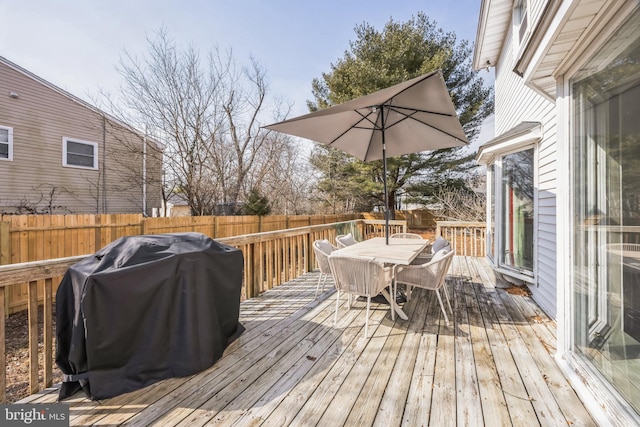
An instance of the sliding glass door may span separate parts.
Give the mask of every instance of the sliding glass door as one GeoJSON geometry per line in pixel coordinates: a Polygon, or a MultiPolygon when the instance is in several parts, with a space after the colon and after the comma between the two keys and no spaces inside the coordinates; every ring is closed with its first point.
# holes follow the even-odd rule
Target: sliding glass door
{"type": "Polygon", "coordinates": [[[619,392],[636,411],[640,413],[640,31],[640,13],[636,12],[627,22],[572,80],[574,145],[573,152],[573,219],[574,227],[573,240],[574,252],[573,281],[573,350],[595,368],[599,374],[619,392]]]}

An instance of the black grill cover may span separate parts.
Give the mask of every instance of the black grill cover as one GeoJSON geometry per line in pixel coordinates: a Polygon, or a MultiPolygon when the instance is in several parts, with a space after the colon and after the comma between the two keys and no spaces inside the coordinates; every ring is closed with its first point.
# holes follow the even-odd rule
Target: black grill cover
{"type": "Polygon", "coordinates": [[[90,399],[103,399],[141,388],[165,378],[186,376],[207,368],[222,356],[224,349],[245,330],[238,321],[243,269],[243,258],[241,250],[216,242],[200,233],[178,233],[172,234],[125,237],[115,241],[95,254],[73,265],[64,276],[56,295],[57,339],[56,362],[65,375],[58,399],[70,396],[82,388],[90,399]]]}

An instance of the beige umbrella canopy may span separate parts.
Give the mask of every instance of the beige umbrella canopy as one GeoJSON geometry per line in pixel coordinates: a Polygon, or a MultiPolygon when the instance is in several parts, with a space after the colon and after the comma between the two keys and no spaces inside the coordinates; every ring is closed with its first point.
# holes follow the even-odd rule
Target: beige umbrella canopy
{"type": "Polygon", "coordinates": [[[459,121],[441,71],[437,70],[433,72],[329,108],[266,126],[265,128],[312,140],[346,152],[363,161],[383,160],[384,176],[386,234],[388,243],[388,200],[386,177],[386,157],[465,145],[469,142],[459,121]]]}

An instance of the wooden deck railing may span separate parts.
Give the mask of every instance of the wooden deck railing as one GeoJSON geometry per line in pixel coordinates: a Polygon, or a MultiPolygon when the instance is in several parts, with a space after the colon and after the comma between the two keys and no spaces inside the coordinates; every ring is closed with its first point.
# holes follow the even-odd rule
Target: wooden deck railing
{"type": "Polygon", "coordinates": [[[468,222],[446,221],[438,221],[436,224],[436,236],[441,236],[449,241],[455,251],[456,255],[463,256],[484,257],[486,253],[486,222],[468,222]]]}
{"type": "MultiPolygon", "coordinates": [[[[337,234],[353,233],[360,239],[384,234],[384,222],[364,220],[350,221],[267,232],[217,239],[217,241],[242,249],[244,259],[244,280],[242,294],[243,298],[250,298],[276,286],[315,269],[315,259],[311,243],[317,239],[328,239],[333,242],[337,234]]],[[[84,255],[47,260],[5,265],[0,265],[0,366],[6,367],[5,321],[6,317],[5,304],[6,289],[28,282],[28,296],[29,376],[29,393],[36,393],[43,387],[52,386],[54,332],[53,327],[53,280],[63,276],[69,267],[89,255],[84,255]],[[43,304],[43,372],[42,383],[39,377],[38,308],[39,304],[43,304]],[[38,291],[38,281],[44,281],[44,290],[38,291]]],[[[0,403],[6,403],[6,369],[0,369],[0,403]]],[[[391,221],[391,232],[406,232],[406,221],[391,221]]]]}
{"type": "Polygon", "coordinates": [[[45,387],[51,386],[52,380],[53,354],[53,299],[52,295],[53,283],[53,278],[62,276],[70,266],[84,258],[86,256],[77,256],[43,261],[38,261],[0,266],[0,365],[2,369],[0,373],[0,402],[4,403],[6,399],[6,384],[5,303],[5,291],[8,287],[28,282],[28,314],[29,360],[30,364],[29,375],[30,381],[29,390],[31,394],[40,391],[38,377],[38,297],[37,286],[38,280],[44,280],[43,326],[44,364],[43,382],[45,387]]]}
{"type": "MultiPolygon", "coordinates": [[[[276,286],[315,269],[315,259],[312,249],[312,242],[317,239],[327,239],[333,242],[337,234],[354,233],[359,240],[384,235],[384,220],[355,220],[343,222],[310,226],[217,239],[217,241],[242,249],[244,259],[244,280],[242,294],[243,298],[250,298],[276,286]]],[[[68,268],[88,255],[5,265],[0,265],[0,366],[6,367],[5,326],[5,303],[6,289],[27,282],[28,286],[29,390],[32,394],[52,385],[54,332],[53,327],[53,279],[64,275],[68,268]],[[41,382],[39,377],[38,348],[38,304],[43,304],[43,353],[43,377],[41,382]],[[44,295],[39,294],[38,281],[44,281],[44,295]]],[[[458,255],[484,256],[483,227],[478,223],[457,224],[448,222],[439,224],[437,233],[450,240],[458,255]],[[462,239],[470,239],[466,243],[462,239]]],[[[6,403],[6,368],[0,371],[0,403],[6,403]]],[[[390,221],[390,233],[407,231],[405,221],[390,221]]]]}

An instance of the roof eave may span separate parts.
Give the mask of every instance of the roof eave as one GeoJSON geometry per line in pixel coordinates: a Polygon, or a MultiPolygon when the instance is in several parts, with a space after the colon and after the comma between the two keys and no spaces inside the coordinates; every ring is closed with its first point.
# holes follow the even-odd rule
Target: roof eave
{"type": "Polygon", "coordinates": [[[513,0],[482,0],[481,5],[472,64],[473,70],[481,70],[495,65],[499,57],[508,30],[508,26],[511,21],[511,13],[513,0]],[[490,33],[491,37],[486,37],[490,33]]]}

